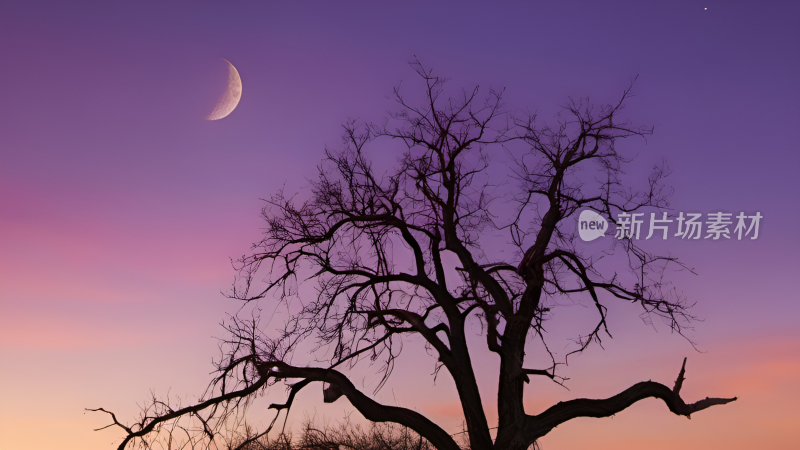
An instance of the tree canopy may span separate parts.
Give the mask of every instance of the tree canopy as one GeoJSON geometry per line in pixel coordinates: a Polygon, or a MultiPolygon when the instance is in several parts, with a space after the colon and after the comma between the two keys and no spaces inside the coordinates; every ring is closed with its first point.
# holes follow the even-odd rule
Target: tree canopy
{"type": "MultiPolygon", "coordinates": [[[[669,266],[683,267],[675,257],[652,254],[627,237],[597,254],[578,244],[575,220],[580,210],[592,210],[612,219],[619,213],[666,208],[669,191],[662,182],[667,170],[662,164],[655,167],[639,190],[627,185],[624,169],[630,158],[617,148],[622,139],[647,137],[653,131],[620,118],[630,87],[613,104],[598,106],[586,100],[569,100],[552,123],[542,123],[534,114],[506,113],[501,91],[473,89],[447,95],[445,81],[418,63],[412,64],[424,87],[418,99],[395,88],[396,111],[381,123],[346,122],[342,146],[327,151],[307,192],[292,196],[280,191],[268,200],[263,212],[266,223],[263,239],[235,264],[239,274],[230,296],[244,302],[285,302],[294,306],[292,317],[281,327],[262,327],[258,314],[234,316],[225,325],[224,352],[207,392],[198,403],[182,408],[154,398],[134,425],[124,425],[111,412],[112,422],[127,433],[119,449],[146,446],[163,436],[181,436],[197,445],[207,443],[240,421],[257,396],[279,381],[288,383],[288,397],[269,406],[277,412],[272,423],[291,406],[296,394],[314,382],[324,383],[323,402],[344,398],[369,421],[395,423],[413,430],[440,450],[455,450],[461,447],[450,433],[416,410],[380,403],[356,387],[347,371],[362,361],[382,367],[383,383],[390,376],[406,335],[421,336],[440,369],[452,376],[462,408],[470,449],[526,449],[555,427],[576,417],[608,417],[647,397],[661,399],[672,413],[685,416],[736,398],[708,398],[689,404],[680,397],[686,360],[673,387],[649,380],[637,383],[606,399],[575,399],[561,402],[536,415],[527,413],[523,405],[524,387],[535,376],[563,383],[558,360],[549,349],[544,325],[560,311],[558,299],[567,296],[585,298],[596,310],[596,322],[575,338],[574,354],[609,335],[607,302],[623,302],[640,309],[645,320],[662,319],[678,333],[691,321],[690,306],[663,278],[669,266]],[[482,399],[467,339],[481,333],[487,349],[499,356],[497,399],[482,399]],[[488,423],[483,402],[497,401],[498,423],[488,423]],[[548,359],[526,358],[526,350],[535,345],[545,350],[548,359]],[[314,342],[313,356],[297,353],[299,345],[314,342]],[[603,259],[615,253],[625,266],[602,264],[603,259]],[[512,251],[498,253],[492,248],[503,244],[512,251]],[[390,169],[375,169],[392,161],[390,169]]],[[[254,440],[272,430],[272,425],[251,435],[254,440]]]]}

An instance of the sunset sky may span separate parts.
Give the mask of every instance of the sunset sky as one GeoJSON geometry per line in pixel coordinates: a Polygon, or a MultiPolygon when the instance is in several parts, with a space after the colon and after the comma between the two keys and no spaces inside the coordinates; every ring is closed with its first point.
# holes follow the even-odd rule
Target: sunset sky
{"type": "MultiPolygon", "coordinates": [[[[561,426],[542,440],[544,450],[800,449],[800,300],[797,287],[800,249],[800,3],[711,1],[629,2],[256,2],[30,2],[0,2],[0,450],[90,450],[114,448],[122,436],[117,430],[91,431],[108,423],[106,416],[83,409],[105,407],[130,422],[151,391],[192,402],[208,383],[223,318],[239,306],[223,296],[235,276],[230,264],[260,238],[262,200],[279,190],[302,191],[315,174],[325,146],[340,143],[341,124],[350,118],[379,121],[395,106],[388,97],[400,82],[411,91],[420,86],[408,63],[416,57],[456,88],[504,88],[507,110],[531,110],[548,120],[569,97],[611,102],[639,75],[624,116],[639,124],[656,126],[652,137],[629,144],[645,160],[668,160],[673,211],[762,213],[758,240],[669,240],[662,246],[698,272],[674,274],[675,285],[696,305],[694,313],[702,319],[688,333],[698,350],[666,328],[644,325],[635,308],[612,308],[612,338],[565,367],[569,390],[538,381],[526,390],[527,411],[535,413],[558,401],[580,397],[608,397],[636,382],[650,379],[672,385],[685,355],[688,359],[684,399],[739,396],[739,401],[697,413],[691,420],[671,414],[661,402],[649,399],[609,419],[580,419],[561,426]],[[225,58],[241,75],[243,91],[239,106],[224,120],[205,121],[228,79],[225,58]]],[[[393,379],[375,398],[416,409],[454,433],[462,430],[456,390],[445,380],[433,385],[431,360],[413,341],[393,379]]],[[[335,421],[351,410],[344,400],[323,405],[320,389],[308,389],[299,396],[288,422],[298,425],[305,416],[335,421]]],[[[476,364],[491,424],[494,420],[495,361],[482,353],[476,364]]],[[[262,423],[272,415],[253,411],[262,423]]],[[[280,388],[271,399],[284,401],[280,388]]]]}

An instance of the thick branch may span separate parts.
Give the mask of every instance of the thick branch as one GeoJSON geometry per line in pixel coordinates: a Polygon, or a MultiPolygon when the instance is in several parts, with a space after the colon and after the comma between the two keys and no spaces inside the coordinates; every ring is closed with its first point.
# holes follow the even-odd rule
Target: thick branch
{"type": "Polygon", "coordinates": [[[370,311],[366,312],[369,318],[375,318],[387,315],[394,316],[408,323],[415,330],[425,338],[425,340],[435,348],[439,354],[440,360],[453,370],[455,362],[452,360],[453,356],[449,348],[438,338],[436,334],[439,330],[444,331],[447,336],[450,336],[449,329],[445,324],[441,323],[432,328],[428,327],[424,322],[424,318],[418,314],[411,311],[400,309],[386,309],[388,310],[370,311]]]}
{"type": "Polygon", "coordinates": [[[678,395],[684,379],[686,359],[673,389],[660,383],[651,381],[639,382],[615,396],[605,399],[577,399],[558,403],[537,416],[528,416],[530,427],[527,433],[531,441],[546,434],[558,425],[578,417],[608,417],[620,412],[641,400],[651,397],[661,399],[674,414],[689,417],[694,413],[716,405],[723,405],[734,401],[738,398],[708,398],[688,404],[678,395]]]}
{"type": "Polygon", "coordinates": [[[409,409],[380,404],[359,391],[345,375],[338,371],[324,368],[294,367],[282,362],[264,362],[259,365],[259,369],[262,373],[283,378],[301,378],[306,382],[314,381],[325,382],[336,387],[365,418],[373,422],[393,422],[410,428],[429,441],[439,450],[461,450],[451,436],[441,428],[421,414],[409,409]]]}

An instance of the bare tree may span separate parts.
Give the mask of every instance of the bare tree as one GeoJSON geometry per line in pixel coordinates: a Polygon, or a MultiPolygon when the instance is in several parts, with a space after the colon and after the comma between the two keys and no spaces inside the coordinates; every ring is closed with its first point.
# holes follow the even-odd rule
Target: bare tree
{"type": "MultiPolygon", "coordinates": [[[[267,225],[263,240],[238,262],[239,277],[230,296],[245,302],[282,300],[295,309],[282,329],[263,330],[257,314],[230,319],[223,357],[216,363],[217,373],[201,402],[184,408],[155,400],[134,425],[128,426],[110,417],[126,434],[118,449],[149,446],[180,431],[191,448],[203,448],[226,430],[243,423],[244,414],[255,398],[280,380],[288,384],[288,399],[270,406],[279,415],[290,408],[297,392],[315,382],[324,383],[324,403],[344,398],[369,421],[394,423],[413,430],[440,450],[460,449],[454,436],[415,410],[379,403],[356,387],[346,374],[358,361],[380,364],[385,379],[389,377],[405,336],[421,335],[438,366],[452,377],[463,409],[468,445],[472,450],[528,448],[555,427],[576,417],[609,417],[646,398],[660,398],[673,414],[685,416],[736,398],[708,398],[687,404],[680,395],[686,360],[673,386],[643,380],[606,399],[577,399],[561,402],[538,414],[528,414],[523,407],[524,386],[535,375],[563,383],[553,352],[545,361],[526,361],[526,348],[537,345],[547,349],[543,324],[555,315],[563,296],[583,297],[597,308],[597,323],[576,338],[575,354],[610,334],[606,322],[608,301],[637,304],[646,320],[661,318],[678,333],[692,320],[688,304],[662,281],[668,266],[683,267],[674,257],[650,254],[630,239],[622,239],[601,255],[584,254],[576,244],[574,215],[585,208],[613,217],[616,213],[665,208],[668,191],[661,184],[666,169],[657,166],[639,191],[625,185],[623,168],[628,161],[616,147],[621,139],[647,136],[653,130],[632,125],[618,117],[631,92],[628,88],[616,103],[599,108],[586,101],[569,101],[552,126],[539,123],[534,115],[512,117],[503,111],[502,92],[489,91],[484,99],[477,88],[449,97],[444,94],[445,82],[417,63],[411,64],[424,83],[424,97],[415,102],[395,88],[398,111],[381,124],[346,123],[342,148],[327,151],[306,200],[298,200],[281,192],[271,198],[263,212],[267,225]],[[487,349],[500,357],[496,424],[488,423],[467,341],[469,334],[483,333],[487,349]],[[378,172],[369,156],[392,140],[402,148],[392,169],[378,172]],[[486,249],[502,232],[513,249],[504,260],[486,249]],[[612,253],[625,257],[625,275],[615,263],[606,271],[600,261],[612,253]],[[303,342],[315,343],[314,358],[296,350],[303,342]],[[303,286],[315,282],[315,292],[303,286]]],[[[251,436],[255,440],[273,428],[269,427],[251,436]]]]}

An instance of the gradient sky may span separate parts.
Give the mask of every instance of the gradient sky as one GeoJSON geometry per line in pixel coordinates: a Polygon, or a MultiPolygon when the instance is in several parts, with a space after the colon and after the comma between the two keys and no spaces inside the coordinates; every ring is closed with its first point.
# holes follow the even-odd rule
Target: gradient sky
{"type": "MultiPolygon", "coordinates": [[[[1,450],[105,449],[121,437],[116,431],[92,432],[107,419],[82,409],[103,406],[131,419],[151,389],[191,400],[206,386],[223,314],[236,308],[221,295],[234,277],[228,258],[240,256],[260,237],[260,202],[282,186],[298,191],[312,177],[325,145],[338,143],[342,124],[349,116],[379,121],[392,105],[387,97],[396,84],[416,81],[407,63],[415,56],[457,86],[506,87],[507,107],[538,110],[545,119],[570,96],[610,102],[638,74],[635,94],[624,114],[637,123],[655,125],[655,134],[639,144],[642,158],[666,158],[672,168],[673,206],[677,211],[759,211],[764,216],[758,241],[668,242],[669,249],[699,273],[674,278],[704,320],[691,334],[701,352],[666,330],[646,327],[631,308],[613,310],[613,341],[569,362],[570,392],[544,383],[526,390],[529,412],[537,412],[552,402],[581,396],[606,397],[640,380],[674,381],[683,356],[690,356],[684,397],[739,396],[740,401],[698,413],[691,421],[674,416],[657,400],[644,401],[611,419],[580,419],[560,427],[542,440],[545,449],[795,449],[800,447],[800,304],[797,293],[800,156],[797,135],[800,118],[800,5],[796,2],[581,2],[429,3],[237,2],[5,2],[0,3],[0,421],[1,450]],[[233,62],[244,80],[242,102],[228,118],[204,122],[228,74],[220,57],[233,62]]],[[[454,389],[445,382],[432,386],[430,362],[412,347],[396,377],[377,398],[418,409],[453,432],[459,431],[459,409],[454,389]]],[[[305,415],[334,420],[349,410],[343,401],[323,406],[319,390],[307,390],[299,398],[290,420],[297,424],[305,415]]],[[[495,389],[494,373],[481,369],[478,374],[487,396],[495,389]]]]}

